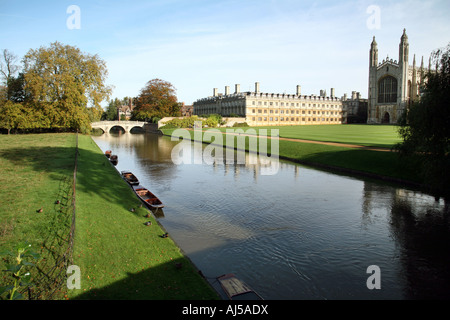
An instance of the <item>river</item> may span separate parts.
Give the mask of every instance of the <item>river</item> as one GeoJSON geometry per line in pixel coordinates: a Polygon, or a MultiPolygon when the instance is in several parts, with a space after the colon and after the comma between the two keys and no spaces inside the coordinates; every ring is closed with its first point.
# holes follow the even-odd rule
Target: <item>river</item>
{"type": "Polygon", "coordinates": [[[234,273],[248,284],[265,299],[446,299],[450,298],[450,221],[445,201],[406,187],[390,185],[376,181],[322,171],[281,160],[278,172],[272,175],[261,175],[261,167],[250,160],[258,155],[244,154],[248,162],[235,164],[216,163],[212,164],[196,163],[175,164],[171,156],[172,150],[177,143],[164,135],[128,134],[106,134],[92,137],[102,151],[110,149],[118,156],[117,170],[130,170],[139,178],[140,182],[158,196],[165,204],[164,211],[156,214],[157,218],[173,239],[214,286],[216,277],[226,273],[234,273]]]}

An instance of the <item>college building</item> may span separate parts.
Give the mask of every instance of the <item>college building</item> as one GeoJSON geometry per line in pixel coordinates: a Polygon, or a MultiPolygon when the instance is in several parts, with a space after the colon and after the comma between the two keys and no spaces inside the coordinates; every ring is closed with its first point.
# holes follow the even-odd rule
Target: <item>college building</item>
{"type": "Polygon", "coordinates": [[[369,78],[368,101],[368,118],[367,123],[396,123],[413,100],[417,99],[420,95],[420,89],[423,84],[424,78],[430,67],[430,61],[428,68],[424,68],[422,56],[420,68],[416,66],[416,60],[414,55],[412,67],[409,63],[409,46],[408,39],[405,28],[400,39],[399,50],[399,57],[398,61],[388,57],[380,62],[378,60],[378,48],[374,36],[370,49],[369,78]]]}
{"type": "Polygon", "coordinates": [[[193,103],[194,114],[199,116],[213,114],[219,114],[224,117],[242,117],[251,126],[271,126],[321,124],[338,124],[345,123],[347,115],[346,108],[346,104],[340,98],[336,97],[334,88],[332,88],[328,97],[325,90],[321,90],[319,95],[301,95],[301,86],[297,85],[295,94],[267,93],[260,92],[260,83],[256,82],[254,91],[240,92],[240,84],[236,84],[233,94],[227,85],[224,94],[219,93],[217,88],[213,88],[213,95],[205,98],[199,99],[193,103]]]}
{"type": "Polygon", "coordinates": [[[296,94],[264,93],[260,91],[260,85],[256,81],[254,92],[241,92],[239,83],[235,85],[235,89],[232,94],[229,86],[225,86],[225,94],[218,93],[218,89],[214,87],[212,96],[200,99],[193,103],[193,114],[198,115],[219,114],[225,117],[242,117],[251,126],[327,124],[358,123],[396,124],[412,102],[420,97],[420,91],[425,79],[425,75],[431,70],[430,59],[428,68],[424,68],[423,56],[420,66],[416,66],[416,60],[414,54],[412,65],[409,65],[409,46],[405,28],[400,39],[398,61],[388,57],[380,62],[378,60],[378,48],[374,36],[370,47],[368,93],[368,99],[362,99],[359,92],[352,91],[351,99],[346,94],[341,98],[336,97],[334,88],[332,88],[328,97],[325,90],[321,90],[320,95],[301,95],[301,85],[297,85],[296,94]]]}

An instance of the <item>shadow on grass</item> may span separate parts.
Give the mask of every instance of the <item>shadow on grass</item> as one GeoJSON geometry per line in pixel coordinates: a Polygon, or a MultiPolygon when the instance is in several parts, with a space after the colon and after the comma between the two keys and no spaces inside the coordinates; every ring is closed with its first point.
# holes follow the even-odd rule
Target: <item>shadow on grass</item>
{"type": "MultiPolygon", "coordinates": [[[[120,204],[125,208],[129,209],[129,203],[123,203],[124,198],[122,193],[129,192],[131,196],[133,194],[126,182],[121,179],[117,171],[103,154],[88,149],[80,148],[78,155],[77,192],[99,196],[108,201],[116,204],[120,204]]],[[[0,151],[0,157],[11,162],[15,166],[24,166],[29,167],[36,173],[45,173],[55,184],[59,184],[62,176],[70,176],[74,170],[76,147],[35,147],[31,146],[21,148],[13,148],[0,151]]],[[[137,198],[133,198],[134,202],[140,203],[137,198]]]]}
{"type": "Polygon", "coordinates": [[[75,151],[75,147],[52,147],[48,146],[44,147],[39,147],[27,146],[29,147],[11,148],[5,149],[0,151],[0,157],[11,162],[15,166],[30,166],[34,172],[47,172],[49,177],[50,177],[56,181],[60,181],[61,175],[66,175],[73,170],[75,151]]]}
{"type": "MultiPolygon", "coordinates": [[[[195,268],[187,258],[179,258],[168,263],[166,263],[134,273],[127,272],[124,278],[102,288],[86,289],[87,291],[75,296],[72,300],[215,300],[220,299],[218,294],[214,290],[195,268]]],[[[82,283],[86,280],[81,279],[82,289],[77,290],[83,290],[90,284],[82,283]]]]}
{"type": "Polygon", "coordinates": [[[358,149],[354,149],[306,144],[293,143],[288,145],[280,144],[280,158],[288,160],[322,170],[336,174],[367,178],[404,185],[420,189],[426,192],[426,186],[423,185],[423,180],[420,174],[420,158],[407,158],[401,157],[397,152],[384,152],[358,149]]]}

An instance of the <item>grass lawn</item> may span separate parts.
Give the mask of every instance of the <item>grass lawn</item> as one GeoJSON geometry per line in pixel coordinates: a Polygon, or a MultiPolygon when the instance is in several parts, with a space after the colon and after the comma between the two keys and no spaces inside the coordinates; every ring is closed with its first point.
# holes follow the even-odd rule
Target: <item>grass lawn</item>
{"type": "Polygon", "coordinates": [[[252,127],[257,130],[262,129],[268,129],[268,134],[270,134],[270,129],[278,129],[281,138],[286,138],[301,139],[317,141],[334,142],[366,146],[391,148],[392,146],[401,141],[401,137],[398,135],[397,126],[389,125],[367,125],[349,124],[347,125],[314,125],[292,126],[285,126],[275,127],[271,126],[265,127],[252,127]]]}
{"type": "Polygon", "coordinates": [[[419,175],[418,162],[414,159],[405,159],[400,157],[397,153],[391,152],[375,151],[317,144],[288,141],[279,140],[280,156],[289,159],[314,166],[318,165],[331,168],[329,169],[341,168],[349,172],[360,173],[364,173],[374,177],[378,176],[382,178],[415,183],[419,184],[423,181],[419,175]]]}
{"type": "MultiPolygon", "coordinates": [[[[68,209],[74,165],[75,145],[75,134],[31,134],[29,135],[0,135],[0,251],[7,250],[13,251],[14,247],[21,241],[27,241],[32,245],[32,249],[40,254],[42,259],[38,262],[38,267],[29,269],[35,280],[51,272],[56,261],[64,252],[68,245],[66,240],[71,224],[72,210],[68,209]],[[55,204],[56,200],[60,200],[61,204],[55,204]],[[42,213],[37,211],[42,208],[42,213]]],[[[0,286],[11,284],[11,277],[9,273],[0,272],[0,286]]],[[[6,258],[2,257],[0,261],[0,271],[5,270],[6,258]]]]}
{"type": "MultiPolygon", "coordinates": [[[[149,212],[140,206],[140,201],[89,136],[79,136],[79,149],[76,200],[76,222],[73,261],[81,269],[81,289],[66,290],[64,286],[53,299],[218,299],[217,295],[171,239],[159,237],[164,233],[153,217],[143,217],[149,212]],[[152,221],[151,227],[143,224],[148,221],[152,221]]],[[[35,280],[50,270],[68,245],[67,238],[71,224],[72,211],[69,205],[73,172],[76,140],[74,134],[41,134],[37,135],[0,135],[0,226],[0,251],[11,250],[20,241],[27,240],[43,258],[30,270],[35,280]],[[62,200],[56,205],[55,200],[62,200]],[[42,207],[42,212],[36,212],[42,207]]],[[[12,283],[10,275],[2,272],[0,276],[0,286],[12,283]]],[[[0,270],[4,270],[7,260],[0,259],[0,270]]],[[[63,277],[66,270],[62,270],[63,277]]]]}

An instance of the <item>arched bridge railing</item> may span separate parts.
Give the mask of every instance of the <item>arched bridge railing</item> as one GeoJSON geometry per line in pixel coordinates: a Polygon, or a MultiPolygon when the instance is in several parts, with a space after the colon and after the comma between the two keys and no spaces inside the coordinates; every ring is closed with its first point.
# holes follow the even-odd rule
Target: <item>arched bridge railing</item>
{"type": "Polygon", "coordinates": [[[91,123],[91,126],[94,130],[94,128],[103,130],[105,133],[109,133],[110,129],[113,127],[120,127],[124,129],[127,134],[132,129],[136,127],[140,127],[143,128],[146,123],[147,122],[139,121],[101,121],[99,122],[95,122],[91,123]]]}

